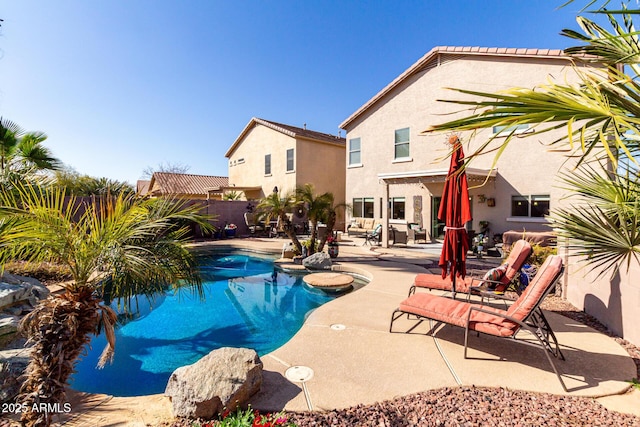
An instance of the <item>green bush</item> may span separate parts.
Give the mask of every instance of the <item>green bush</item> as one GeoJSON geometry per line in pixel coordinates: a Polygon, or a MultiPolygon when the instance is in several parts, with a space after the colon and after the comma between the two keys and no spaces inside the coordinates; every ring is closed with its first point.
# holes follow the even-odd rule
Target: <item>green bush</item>
{"type": "Polygon", "coordinates": [[[191,427],[274,427],[278,426],[287,427],[296,427],[296,424],[288,420],[284,412],[261,414],[257,411],[253,411],[250,407],[245,410],[239,409],[234,413],[225,412],[220,419],[206,422],[193,422],[191,427]]]}
{"type": "Polygon", "coordinates": [[[543,247],[538,244],[533,244],[532,247],[533,251],[529,258],[529,263],[538,266],[538,267],[542,265],[548,256],[553,255],[557,255],[557,248],[549,246],[543,247]]]}

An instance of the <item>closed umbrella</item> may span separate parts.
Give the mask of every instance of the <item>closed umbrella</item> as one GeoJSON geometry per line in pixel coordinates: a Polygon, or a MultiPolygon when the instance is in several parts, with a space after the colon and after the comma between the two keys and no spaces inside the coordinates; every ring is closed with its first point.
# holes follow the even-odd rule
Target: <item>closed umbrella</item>
{"type": "Polygon", "coordinates": [[[464,278],[466,274],[466,255],[469,248],[467,233],[464,224],[472,219],[469,201],[468,186],[466,174],[462,168],[464,155],[461,143],[455,135],[448,140],[454,146],[450,166],[443,190],[438,216],[438,220],[445,222],[445,235],[439,265],[442,270],[442,277],[449,275],[452,282],[452,290],[455,298],[456,288],[456,277],[464,278]]]}

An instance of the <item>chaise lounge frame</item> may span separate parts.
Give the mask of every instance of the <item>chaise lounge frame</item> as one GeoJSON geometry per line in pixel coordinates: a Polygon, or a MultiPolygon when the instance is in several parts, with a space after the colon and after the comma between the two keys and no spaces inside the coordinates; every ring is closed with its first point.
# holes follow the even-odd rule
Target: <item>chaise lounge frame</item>
{"type": "MultiPolygon", "coordinates": [[[[389,332],[394,333],[392,324],[406,313],[408,319],[415,315],[420,322],[404,333],[410,333],[419,323],[425,320],[441,322],[465,328],[464,347],[464,358],[467,359],[468,342],[469,332],[474,331],[488,335],[507,338],[526,345],[542,348],[564,391],[569,392],[551,356],[561,360],[565,360],[556,337],[540,306],[545,297],[555,289],[556,285],[564,270],[561,257],[551,255],[545,262],[530,284],[511,307],[521,304],[535,292],[539,292],[539,296],[527,310],[527,314],[519,319],[508,314],[511,310],[501,310],[493,307],[470,303],[429,294],[421,293],[410,296],[401,303],[399,308],[392,313],[389,332]],[[426,307],[437,305],[440,301],[450,307],[460,309],[468,305],[468,312],[463,319],[450,315],[446,320],[447,313],[438,313],[434,311],[432,316],[425,315],[426,307]],[[497,332],[497,327],[495,332],[485,326],[497,326],[498,321],[493,325],[485,320],[495,317],[511,322],[514,326],[512,332],[506,335],[497,332]],[[527,330],[537,339],[538,343],[517,339],[517,335],[523,329],[527,330]],[[543,277],[544,272],[549,268],[557,269],[550,277],[543,277]],[[540,286],[545,288],[540,292],[540,286]],[[550,268],[551,263],[556,264],[550,268]]],[[[430,332],[434,335],[434,327],[430,332]]]]}
{"type": "MultiPolygon", "coordinates": [[[[532,252],[531,244],[522,238],[521,240],[515,242],[509,255],[505,262],[509,264],[506,274],[499,280],[501,286],[506,288],[518,275],[521,267],[532,252]]],[[[448,276],[444,278],[439,274],[435,274],[421,273],[416,276],[409,290],[409,296],[415,293],[417,289],[441,290],[446,291],[453,291],[452,281],[448,276]]],[[[456,278],[456,292],[468,293],[472,286],[474,281],[480,282],[485,280],[468,277],[464,279],[456,278]]],[[[487,282],[498,283],[492,281],[487,282]]]]}

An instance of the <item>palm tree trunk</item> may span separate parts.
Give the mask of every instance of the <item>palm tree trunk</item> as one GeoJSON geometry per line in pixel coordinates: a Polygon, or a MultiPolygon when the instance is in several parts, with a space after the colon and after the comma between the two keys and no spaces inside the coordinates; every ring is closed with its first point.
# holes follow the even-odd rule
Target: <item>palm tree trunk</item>
{"type": "Polygon", "coordinates": [[[289,238],[297,249],[298,253],[302,253],[302,247],[295,233],[295,230],[291,221],[290,222],[288,218],[285,213],[284,215],[280,215],[280,220],[283,225],[283,229],[285,233],[289,238]]]}
{"type": "Polygon", "coordinates": [[[333,235],[333,233],[337,217],[335,210],[331,210],[328,215],[326,233],[322,240],[320,242],[319,246],[318,251],[322,252],[326,243],[328,237],[333,235]]]}
{"type": "Polygon", "coordinates": [[[312,254],[316,252],[317,229],[318,225],[318,221],[316,220],[311,220],[311,226],[309,242],[309,254],[312,254]]]}
{"type": "Polygon", "coordinates": [[[31,355],[31,360],[25,372],[26,378],[21,390],[19,401],[25,408],[21,419],[23,426],[47,426],[51,424],[54,413],[43,409],[63,408],[66,397],[65,386],[69,377],[73,371],[75,362],[92,335],[96,333],[99,323],[100,301],[88,287],[80,287],[78,290],[50,297],[38,305],[29,315],[25,317],[21,326],[30,341],[34,343],[31,355]]]}

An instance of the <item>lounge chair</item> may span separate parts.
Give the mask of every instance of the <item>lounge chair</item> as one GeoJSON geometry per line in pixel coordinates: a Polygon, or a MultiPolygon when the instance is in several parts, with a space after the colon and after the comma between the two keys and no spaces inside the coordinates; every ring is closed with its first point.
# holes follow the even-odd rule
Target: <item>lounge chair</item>
{"type": "Polygon", "coordinates": [[[494,336],[515,339],[520,329],[526,329],[539,341],[516,340],[528,345],[541,346],[564,390],[568,391],[550,355],[565,360],[557,340],[548,322],[539,306],[542,301],[554,288],[563,271],[562,257],[553,254],[547,258],[529,285],[512,305],[506,310],[425,293],[418,293],[410,296],[400,303],[399,308],[392,313],[389,331],[393,332],[393,323],[403,315],[419,317],[419,321],[427,319],[465,328],[464,357],[467,358],[467,353],[469,330],[494,336]],[[553,342],[554,346],[551,345],[550,338],[553,342]]]}
{"type": "MultiPolygon", "coordinates": [[[[532,251],[531,244],[524,240],[519,240],[513,246],[509,255],[503,264],[507,265],[506,272],[499,280],[500,283],[496,283],[496,292],[503,292],[517,276],[520,269],[532,251]]],[[[433,274],[421,273],[416,276],[412,285],[409,290],[409,295],[415,294],[416,289],[421,288],[432,290],[434,289],[448,291],[452,291],[452,282],[448,275],[444,278],[439,274],[433,274]]],[[[484,280],[479,278],[472,278],[468,276],[463,279],[456,277],[456,292],[468,293],[472,286],[479,285],[484,280]]]]}
{"type": "Polygon", "coordinates": [[[378,224],[372,232],[366,232],[365,235],[365,240],[363,244],[363,246],[367,244],[371,244],[372,246],[374,242],[376,245],[381,243],[382,234],[381,229],[382,231],[382,225],[378,224]]]}

